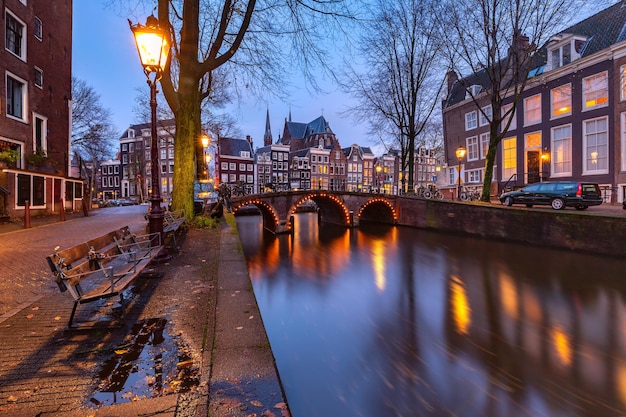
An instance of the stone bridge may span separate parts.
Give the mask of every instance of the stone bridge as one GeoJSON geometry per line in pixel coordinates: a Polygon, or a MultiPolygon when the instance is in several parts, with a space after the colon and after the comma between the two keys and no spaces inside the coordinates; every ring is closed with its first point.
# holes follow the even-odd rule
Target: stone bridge
{"type": "Polygon", "coordinates": [[[235,197],[231,197],[231,209],[235,214],[244,207],[251,204],[257,207],[262,213],[264,227],[274,233],[293,233],[293,215],[300,206],[308,200],[312,200],[317,204],[320,221],[351,227],[359,226],[359,220],[370,220],[383,223],[398,224],[399,208],[398,199],[405,199],[399,196],[382,194],[360,193],[317,190],[309,190],[307,191],[296,191],[258,194],[235,197]]]}

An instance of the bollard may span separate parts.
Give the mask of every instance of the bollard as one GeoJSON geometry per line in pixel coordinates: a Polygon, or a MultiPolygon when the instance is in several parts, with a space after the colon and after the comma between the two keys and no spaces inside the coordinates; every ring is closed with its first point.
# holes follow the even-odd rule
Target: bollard
{"type": "Polygon", "coordinates": [[[24,228],[26,229],[31,227],[30,205],[30,204],[29,200],[26,200],[25,203],[24,222],[24,228]]]}
{"type": "Polygon", "coordinates": [[[66,217],[65,208],[64,199],[61,199],[60,202],[60,221],[62,222],[66,221],[66,217]]]}

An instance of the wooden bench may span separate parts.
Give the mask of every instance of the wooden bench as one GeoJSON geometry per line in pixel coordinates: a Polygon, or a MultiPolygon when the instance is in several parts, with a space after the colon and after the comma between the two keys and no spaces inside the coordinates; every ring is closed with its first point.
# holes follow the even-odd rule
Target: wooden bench
{"type": "Polygon", "coordinates": [[[164,214],[164,220],[163,229],[164,239],[170,237],[173,241],[174,245],[171,246],[177,246],[177,236],[182,229],[180,228],[184,226],[186,219],[184,215],[184,210],[180,210],[172,212],[169,211],[164,214]]]}
{"type": "Polygon", "coordinates": [[[122,292],[131,284],[133,280],[142,274],[146,268],[159,254],[163,248],[158,234],[134,235],[127,226],[86,242],[61,250],[57,247],[52,255],[46,257],[47,261],[61,292],[69,292],[75,301],[68,323],[68,327],[74,327],[73,320],[78,305],[116,296],[120,296],[120,304],[124,301],[122,292]],[[155,242],[156,246],[151,246],[151,242],[155,242]]]}

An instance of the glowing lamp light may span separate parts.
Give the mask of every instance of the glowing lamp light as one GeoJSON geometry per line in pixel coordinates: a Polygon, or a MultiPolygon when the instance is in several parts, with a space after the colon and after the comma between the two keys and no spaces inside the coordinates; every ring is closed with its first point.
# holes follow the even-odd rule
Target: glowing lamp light
{"type": "Polygon", "coordinates": [[[130,26],[134,36],[142,66],[147,74],[152,72],[161,73],[164,69],[169,55],[170,47],[168,41],[168,35],[166,31],[162,30],[159,26],[158,20],[153,14],[147,18],[145,26],[140,24],[133,25],[129,19],[130,26]]]}

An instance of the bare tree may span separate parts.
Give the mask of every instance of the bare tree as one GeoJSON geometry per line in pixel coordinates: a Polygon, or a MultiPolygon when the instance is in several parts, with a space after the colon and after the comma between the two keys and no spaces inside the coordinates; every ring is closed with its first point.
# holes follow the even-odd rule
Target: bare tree
{"type": "Polygon", "coordinates": [[[483,187],[481,201],[489,201],[497,148],[507,132],[527,82],[538,47],[546,41],[548,36],[554,34],[586,5],[584,0],[455,0],[442,3],[440,27],[445,28],[443,32],[448,38],[446,43],[450,69],[456,73],[458,80],[479,109],[481,115],[490,123],[490,140],[486,157],[483,187]],[[478,102],[486,98],[491,106],[491,114],[487,114],[478,102]],[[511,105],[503,114],[503,100],[510,100],[511,105]],[[480,90],[474,90],[471,85],[480,85],[480,90]]]}
{"type": "MultiPolygon", "coordinates": [[[[414,166],[416,142],[437,106],[443,83],[440,76],[441,70],[441,39],[436,29],[434,7],[439,2],[414,0],[391,2],[387,0],[378,0],[373,3],[372,18],[366,22],[367,27],[361,38],[359,51],[364,61],[357,69],[351,67],[343,87],[357,98],[359,104],[348,111],[361,121],[369,123],[372,132],[381,136],[383,142],[389,137],[394,138],[394,144],[385,143],[386,147],[400,146],[401,172],[408,172],[408,190],[414,190],[414,166]]],[[[402,190],[407,191],[406,176],[402,176],[402,190]]]]}
{"type": "Polygon", "coordinates": [[[329,25],[349,16],[346,0],[205,0],[158,0],[157,11],[159,23],[170,32],[171,57],[161,80],[161,88],[176,121],[173,209],[183,209],[190,217],[193,212],[194,161],[199,152],[202,129],[201,116],[201,102],[215,100],[217,82],[229,82],[235,95],[268,94],[280,92],[285,72],[296,67],[302,68],[309,76],[325,67],[327,56],[322,39],[330,34],[342,32],[333,30],[329,25]],[[222,68],[227,78],[218,77],[217,68],[222,68]],[[312,62],[320,64],[313,69],[312,62]]]}
{"type": "Polygon", "coordinates": [[[102,104],[99,94],[83,80],[72,77],[72,144],[73,152],[79,154],[82,158],[94,161],[107,158],[113,154],[114,144],[119,135],[111,121],[112,114],[110,109],[105,108],[102,104]]]}

